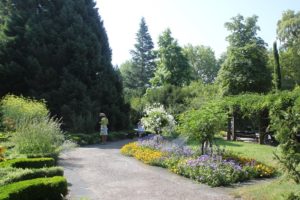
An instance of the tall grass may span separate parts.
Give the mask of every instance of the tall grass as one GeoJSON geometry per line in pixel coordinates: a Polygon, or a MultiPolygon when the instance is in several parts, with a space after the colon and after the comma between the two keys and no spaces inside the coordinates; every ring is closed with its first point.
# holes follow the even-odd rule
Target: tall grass
{"type": "Polygon", "coordinates": [[[38,154],[42,155],[55,153],[58,149],[64,142],[64,137],[62,132],[60,128],[60,123],[56,120],[52,118],[44,117],[43,119],[35,120],[29,120],[21,122],[12,136],[11,140],[15,145],[15,149],[18,153],[25,154],[38,154]]]}

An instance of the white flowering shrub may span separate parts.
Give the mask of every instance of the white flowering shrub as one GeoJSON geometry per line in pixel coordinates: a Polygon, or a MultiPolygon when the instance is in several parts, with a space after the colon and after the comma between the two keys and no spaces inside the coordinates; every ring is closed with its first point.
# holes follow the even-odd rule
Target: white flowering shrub
{"type": "Polygon", "coordinates": [[[144,117],[141,119],[142,123],[146,129],[147,130],[153,132],[157,134],[170,135],[175,131],[176,123],[175,118],[164,109],[163,105],[157,103],[150,106],[147,106],[144,111],[144,117]]]}

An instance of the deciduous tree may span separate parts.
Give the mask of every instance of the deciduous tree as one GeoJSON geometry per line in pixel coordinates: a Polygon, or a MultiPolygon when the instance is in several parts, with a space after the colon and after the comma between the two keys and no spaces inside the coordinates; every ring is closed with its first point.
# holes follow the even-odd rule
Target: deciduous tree
{"type": "Polygon", "coordinates": [[[227,38],[229,45],[227,52],[227,58],[223,64],[218,76],[219,81],[223,95],[233,95],[245,92],[265,92],[269,91],[271,84],[271,78],[270,73],[267,68],[267,57],[266,44],[261,38],[257,36],[257,31],[261,29],[256,25],[258,17],[254,16],[244,19],[244,16],[239,15],[234,17],[231,22],[226,22],[225,27],[232,32],[227,38]]]}

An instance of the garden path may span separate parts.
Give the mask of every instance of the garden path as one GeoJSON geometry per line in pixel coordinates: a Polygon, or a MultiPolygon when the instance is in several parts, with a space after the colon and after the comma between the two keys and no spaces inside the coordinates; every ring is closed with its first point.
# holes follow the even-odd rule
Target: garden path
{"type": "Polygon", "coordinates": [[[230,188],[212,188],[206,185],[196,183],[188,179],[172,173],[165,169],[146,165],[132,158],[121,155],[119,149],[131,140],[125,140],[101,145],[94,145],[77,148],[71,151],[62,154],[58,164],[64,167],[65,175],[68,181],[70,190],[68,199],[75,200],[85,199],[94,200],[183,200],[229,200],[234,198],[228,195],[230,188]]]}

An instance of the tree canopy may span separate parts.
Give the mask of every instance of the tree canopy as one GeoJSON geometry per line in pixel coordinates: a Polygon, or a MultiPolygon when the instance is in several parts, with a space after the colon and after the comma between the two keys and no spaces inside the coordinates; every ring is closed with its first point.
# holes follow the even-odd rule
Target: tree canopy
{"type": "Polygon", "coordinates": [[[155,55],[153,50],[154,46],[152,39],[149,33],[147,24],[146,23],[144,18],[142,18],[140,23],[140,27],[136,35],[136,43],[134,46],[134,50],[131,50],[132,59],[133,65],[134,66],[131,71],[133,76],[131,77],[135,77],[136,85],[137,88],[146,88],[150,86],[149,80],[152,78],[155,70],[155,55]]]}
{"type": "Polygon", "coordinates": [[[182,49],[178,44],[177,40],[174,39],[171,35],[171,31],[172,30],[168,29],[162,33],[159,37],[158,46],[159,46],[158,51],[158,57],[157,68],[155,72],[154,78],[152,78],[150,82],[151,82],[153,86],[158,86],[166,84],[171,84],[177,86],[181,86],[190,82],[190,74],[191,70],[187,59],[183,54],[182,49]]]}
{"type": "Polygon", "coordinates": [[[220,70],[218,76],[219,81],[223,95],[233,95],[245,92],[266,92],[270,89],[271,83],[271,78],[270,73],[267,68],[267,57],[266,44],[261,38],[257,36],[257,31],[261,29],[256,25],[258,17],[256,16],[245,18],[239,14],[238,16],[234,17],[231,22],[226,22],[225,27],[232,33],[227,38],[229,45],[227,52],[227,57],[220,70]]]}
{"type": "Polygon", "coordinates": [[[0,67],[0,96],[10,93],[28,96],[46,100],[52,114],[62,117],[64,127],[70,130],[81,131],[93,131],[97,125],[99,111],[105,112],[110,119],[112,128],[123,128],[126,124],[126,107],[123,101],[121,81],[111,64],[111,50],[103,23],[93,0],[80,0],[74,1],[70,0],[60,1],[27,0],[21,1],[5,0],[0,3],[0,67]]]}
{"type": "Polygon", "coordinates": [[[283,87],[290,89],[296,85],[299,85],[300,81],[300,12],[296,12],[291,10],[288,10],[283,13],[282,18],[278,21],[277,28],[277,35],[282,44],[280,51],[280,59],[282,70],[283,87]]]}
{"type": "Polygon", "coordinates": [[[194,46],[190,44],[186,46],[185,46],[183,50],[184,54],[187,58],[189,63],[192,68],[192,72],[191,73],[192,79],[196,80],[200,80],[205,83],[213,83],[218,74],[219,66],[215,57],[215,54],[213,50],[209,47],[204,46],[202,45],[194,46]]]}

